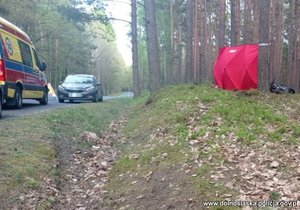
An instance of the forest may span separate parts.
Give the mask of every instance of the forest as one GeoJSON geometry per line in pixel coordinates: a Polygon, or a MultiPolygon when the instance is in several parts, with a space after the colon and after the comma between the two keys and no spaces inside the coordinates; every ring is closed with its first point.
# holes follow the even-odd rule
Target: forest
{"type": "MultiPolygon", "coordinates": [[[[138,31],[138,43],[142,43],[141,40],[147,40],[146,44],[139,44],[138,68],[133,71],[140,75],[141,86],[145,85],[145,76],[148,71],[145,52],[148,52],[148,58],[153,60],[149,62],[149,74],[150,88],[155,89],[166,84],[191,83],[213,83],[213,67],[218,53],[218,49],[224,46],[233,46],[243,44],[259,44],[258,85],[261,90],[267,90],[272,79],[288,85],[299,91],[300,87],[300,35],[299,30],[300,2],[295,0],[266,0],[262,1],[256,0],[185,0],[174,0],[164,1],[146,0],[138,3],[138,31]],[[150,38],[157,34],[157,40],[150,38]]],[[[140,83],[135,83],[138,88],[140,83]]]]}
{"type": "Polygon", "coordinates": [[[260,90],[266,91],[272,79],[292,87],[298,92],[300,88],[300,21],[300,2],[295,0],[263,0],[166,0],[162,1],[154,0],[115,0],[116,3],[126,3],[131,5],[131,33],[127,35],[132,39],[132,68],[126,66],[117,50],[115,42],[115,34],[110,21],[117,21],[107,15],[105,9],[107,2],[114,0],[58,0],[54,1],[44,0],[25,0],[21,2],[16,0],[0,0],[0,15],[12,22],[28,33],[48,66],[47,77],[55,87],[66,74],[78,72],[89,72],[94,74],[102,81],[106,94],[118,91],[123,88],[132,89],[136,97],[144,90],[153,91],[170,84],[190,83],[203,84],[213,84],[213,69],[219,48],[226,46],[233,46],[243,44],[259,44],[258,85],[260,90]]]}
{"type": "Polygon", "coordinates": [[[15,0],[0,0],[0,16],[6,19],[16,25],[28,34],[36,48],[41,60],[47,64],[46,77],[55,89],[66,75],[74,73],[89,73],[95,75],[101,83],[105,94],[109,94],[119,92],[123,88],[127,88],[131,87],[132,81],[131,70],[125,64],[117,49],[114,31],[106,16],[103,2],[92,1],[62,0],[25,0],[21,1],[15,0]]]}

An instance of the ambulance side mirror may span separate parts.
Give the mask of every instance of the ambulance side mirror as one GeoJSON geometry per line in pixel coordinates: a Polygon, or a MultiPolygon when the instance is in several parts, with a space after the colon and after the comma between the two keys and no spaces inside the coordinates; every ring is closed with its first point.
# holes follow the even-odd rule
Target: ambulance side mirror
{"type": "Polygon", "coordinates": [[[43,62],[41,65],[41,71],[45,71],[47,67],[47,65],[43,62]]]}

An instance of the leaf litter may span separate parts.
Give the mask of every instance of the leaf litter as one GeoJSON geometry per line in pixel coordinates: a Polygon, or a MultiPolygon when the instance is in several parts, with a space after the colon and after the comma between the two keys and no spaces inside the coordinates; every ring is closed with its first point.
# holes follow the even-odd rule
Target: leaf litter
{"type": "MultiPolygon", "coordinates": [[[[199,123],[201,116],[208,112],[209,108],[206,104],[199,103],[196,111],[188,116],[186,124],[188,131],[187,139],[192,160],[182,165],[180,170],[173,167],[173,172],[185,174],[194,179],[205,178],[210,183],[217,185],[221,184],[237,193],[223,193],[215,192],[216,199],[225,200],[265,201],[274,199],[288,201],[300,200],[300,146],[287,144],[280,142],[265,141],[261,139],[259,145],[246,145],[240,141],[234,132],[227,133],[220,136],[215,135],[212,131],[220,126],[223,122],[222,118],[218,116],[211,122],[203,135],[192,138],[193,134],[201,129],[199,123]],[[194,170],[206,164],[213,166],[208,176],[199,176],[194,170]],[[206,153],[204,157],[199,155],[200,152],[206,153]],[[212,144],[211,140],[219,139],[212,144]]],[[[91,150],[74,152],[71,163],[60,180],[61,186],[56,186],[54,180],[45,180],[45,192],[43,198],[33,194],[29,194],[22,198],[29,210],[39,199],[46,199],[47,196],[56,198],[57,202],[53,209],[75,209],[79,210],[92,209],[111,209],[105,203],[104,199],[107,193],[105,187],[108,182],[108,172],[112,169],[114,162],[121,154],[113,147],[113,143],[123,138],[122,133],[119,132],[124,125],[125,119],[112,122],[107,133],[100,135],[90,132],[86,132],[81,135],[81,139],[88,142],[92,145],[91,150]]],[[[150,170],[142,174],[119,174],[120,180],[127,176],[133,177],[141,176],[142,180],[135,180],[130,183],[135,186],[138,182],[151,185],[166,183],[159,187],[150,188],[155,195],[159,189],[166,193],[166,189],[180,189],[176,183],[170,182],[171,173],[159,174],[154,171],[150,170]]],[[[168,141],[172,148],[178,141],[169,135],[165,128],[158,126],[150,135],[150,139],[145,149],[153,149],[154,144],[168,141]]],[[[131,209],[131,205],[126,203],[127,198],[121,197],[118,202],[125,204],[118,209],[131,209]]],[[[160,205],[162,209],[176,208],[176,202],[169,198],[173,202],[160,205]]],[[[186,110],[190,108],[181,101],[176,104],[178,111],[186,110]]],[[[139,205],[147,199],[147,195],[134,195],[139,205]]],[[[191,209],[195,204],[195,198],[190,196],[185,199],[191,209]]],[[[133,160],[137,160],[141,154],[134,153],[128,157],[133,160]]],[[[164,153],[159,157],[153,157],[153,162],[158,158],[167,158],[170,154],[164,153]]],[[[266,129],[271,131],[276,129],[266,125],[266,129]]],[[[299,118],[292,118],[298,123],[299,118]]],[[[168,198],[161,195],[162,200],[168,198]]],[[[251,209],[249,206],[243,209],[251,209]]]]}
{"type": "Polygon", "coordinates": [[[107,192],[104,188],[108,181],[108,174],[117,158],[119,157],[119,153],[113,145],[116,141],[120,141],[123,137],[120,131],[126,121],[123,118],[112,122],[106,132],[99,135],[92,132],[84,132],[81,136],[82,141],[86,141],[91,145],[91,149],[76,151],[72,156],[71,163],[65,172],[60,183],[64,183],[59,192],[57,198],[57,202],[54,207],[54,209],[74,209],[78,210],[97,209],[103,209],[103,199],[107,192]]]}

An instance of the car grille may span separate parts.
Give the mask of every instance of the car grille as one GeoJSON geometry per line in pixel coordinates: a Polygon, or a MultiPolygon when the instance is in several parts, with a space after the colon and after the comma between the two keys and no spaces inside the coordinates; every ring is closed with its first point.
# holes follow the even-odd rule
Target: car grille
{"type": "Polygon", "coordinates": [[[85,91],[83,90],[73,90],[67,89],[67,92],[74,93],[81,93],[85,91]]]}

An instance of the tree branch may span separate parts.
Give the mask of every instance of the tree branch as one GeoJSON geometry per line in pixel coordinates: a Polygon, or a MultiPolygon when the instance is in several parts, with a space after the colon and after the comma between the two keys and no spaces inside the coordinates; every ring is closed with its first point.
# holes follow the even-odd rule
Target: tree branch
{"type": "Polygon", "coordinates": [[[110,19],[108,20],[116,21],[127,22],[125,23],[131,24],[131,21],[130,21],[123,19],[115,18],[111,17],[107,19],[110,19]]]}

